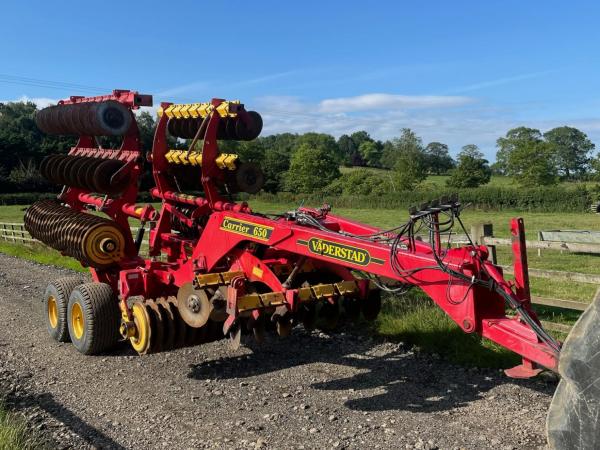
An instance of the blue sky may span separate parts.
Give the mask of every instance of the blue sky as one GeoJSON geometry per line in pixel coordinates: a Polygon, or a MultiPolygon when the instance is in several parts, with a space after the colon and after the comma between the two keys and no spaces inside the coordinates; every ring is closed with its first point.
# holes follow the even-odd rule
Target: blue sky
{"type": "Polygon", "coordinates": [[[448,143],[454,155],[464,144],[477,143],[492,161],[495,155],[495,140],[513,126],[526,125],[546,130],[564,124],[581,128],[600,146],[600,26],[600,5],[590,2],[524,1],[432,1],[428,2],[286,1],[101,1],[3,1],[3,25],[0,29],[0,100],[34,99],[41,104],[72,95],[95,95],[114,88],[128,88],[155,95],[155,105],[162,101],[203,101],[215,97],[238,99],[262,114],[265,122],[264,133],[320,131],[338,135],[364,129],[380,140],[397,136],[402,127],[411,127],[427,142],[437,140],[448,143]]]}

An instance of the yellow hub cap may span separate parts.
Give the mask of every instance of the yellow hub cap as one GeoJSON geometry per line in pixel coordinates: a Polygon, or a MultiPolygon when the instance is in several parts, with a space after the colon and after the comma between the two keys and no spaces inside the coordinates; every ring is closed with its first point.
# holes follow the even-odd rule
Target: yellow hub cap
{"type": "Polygon", "coordinates": [[[76,339],[81,339],[84,333],[85,328],[85,324],[83,312],[81,305],[78,303],[74,303],[71,309],[71,321],[72,329],[74,333],[76,339]]]}
{"type": "Polygon", "coordinates": [[[56,298],[53,296],[49,296],[47,300],[48,308],[48,318],[50,325],[52,328],[56,328],[58,323],[58,308],[56,298]]]}
{"type": "Polygon", "coordinates": [[[132,315],[136,330],[134,334],[130,339],[133,349],[142,355],[148,351],[150,344],[150,320],[146,308],[140,303],[134,303],[132,307],[132,315]]]}

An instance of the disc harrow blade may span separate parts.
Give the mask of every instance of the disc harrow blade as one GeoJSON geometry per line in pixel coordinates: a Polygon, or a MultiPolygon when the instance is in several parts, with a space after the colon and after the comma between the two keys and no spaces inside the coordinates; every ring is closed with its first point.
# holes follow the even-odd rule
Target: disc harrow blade
{"type": "Polygon", "coordinates": [[[109,100],[101,102],[89,102],[50,106],[38,112],[35,118],[36,124],[40,130],[48,134],[103,136],[124,135],[130,127],[133,119],[132,114],[127,107],[116,101],[109,100]]]}
{"type": "Polygon", "coordinates": [[[120,261],[125,255],[125,234],[119,225],[108,219],[76,211],[61,205],[57,202],[52,200],[44,200],[35,203],[27,210],[24,218],[25,228],[34,238],[57,250],[75,258],[88,266],[99,268],[106,268],[120,261]]]}

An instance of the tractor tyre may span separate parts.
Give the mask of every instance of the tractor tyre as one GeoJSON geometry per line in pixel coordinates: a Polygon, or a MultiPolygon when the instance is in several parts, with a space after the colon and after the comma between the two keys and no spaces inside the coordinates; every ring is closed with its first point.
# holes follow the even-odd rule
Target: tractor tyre
{"type": "Polygon", "coordinates": [[[67,317],[67,308],[70,295],[75,287],[83,283],[82,279],[78,277],[67,277],[60,278],[49,283],[45,291],[44,298],[46,317],[47,328],[49,333],[52,338],[59,342],[69,342],[69,335],[67,317]]]}
{"type": "Polygon", "coordinates": [[[600,448],[600,429],[598,425],[598,419],[600,412],[600,337],[598,326],[600,322],[600,300],[596,299],[579,318],[564,342],[559,359],[559,373],[562,378],[553,397],[546,421],[548,444],[551,449],[559,450],[568,449],[579,450],[596,449],[600,448]]]}
{"type": "Polygon", "coordinates": [[[118,342],[119,336],[120,312],[116,298],[111,287],[104,283],[87,283],[79,286],[72,291],[69,300],[67,315],[69,333],[72,342],[79,352],[88,355],[97,354],[110,348],[118,342]]]}

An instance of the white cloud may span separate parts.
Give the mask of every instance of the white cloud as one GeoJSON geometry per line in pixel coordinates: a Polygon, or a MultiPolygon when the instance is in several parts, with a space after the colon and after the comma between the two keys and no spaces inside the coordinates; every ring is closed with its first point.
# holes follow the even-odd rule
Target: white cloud
{"type": "Polygon", "coordinates": [[[16,102],[31,102],[35,104],[40,109],[52,105],[57,104],[58,100],[59,99],[43,98],[45,97],[35,98],[24,95],[19,98],[11,100],[4,100],[0,101],[1,103],[16,102]]]}
{"type": "Polygon", "coordinates": [[[323,111],[319,106],[324,102],[307,102],[297,97],[280,97],[272,96],[257,99],[246,106],[256,110],[263,116],[264,126],[262,136],[279,133],[303,133],[309,131],[328,133],[336,137],[365,129],[374,139],[386,140],[399,136],[402,128],[410,128],[422,137],[424,143],[435,141],[444,142],[450,146],[451,153],[456,154],[465,144],[477,144],[489,160],[494,161],[496,152],[495,143],[498,138],[505,135],[508,130],[520,126],[527,126],[546,131],[556,126],[568,125],[581,129],[595,142],[600,143],[600,118],[583,118],[575,120],[562,120],[558,118],[550,120],[522,119],[516,106],[514,110],[496,108],[492,105],[472,102],[460,108],[454,108],[449,113],[450,105],[439,104],[435,107],[379,108],[357,112],[346,110],[323,111]]]}
{"type": "Polygon", "coordinates": [[[460,106],[473,102],[472,98],[460,96],[441,96],[425,95],[413,96],[378,93],[374,93],[351,97],[347,97],[327,99],[321,101],[319,107],[322,112],[329,113],[342,113],[380,109],[396,110],[422,108],[442,108],[460,106]]]}

